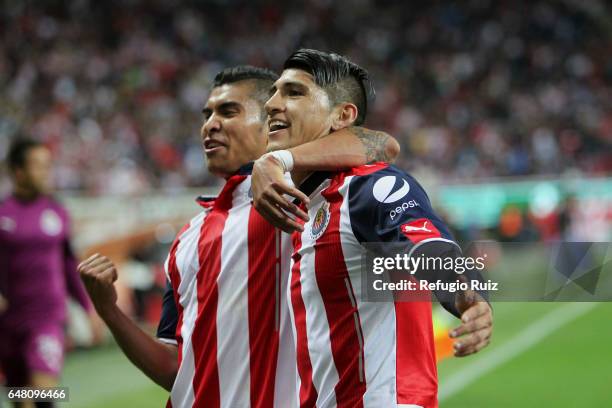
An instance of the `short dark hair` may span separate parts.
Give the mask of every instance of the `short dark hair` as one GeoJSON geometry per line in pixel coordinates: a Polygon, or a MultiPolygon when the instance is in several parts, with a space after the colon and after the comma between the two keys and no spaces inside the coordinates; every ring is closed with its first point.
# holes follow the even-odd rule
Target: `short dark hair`
{"type": "Polygon", "coordinates": [[[24,167],[26,163],[27,153],[32,149],[40,147],[44,147],[44,144],[38,141],[31,139],[21,137],[16,139],[11,145],[8,152],[7,158],[7,162],[9,170],[13,171],[24,167]]]}
{"type": "Polygon", "coordinates": [[[269,99],[269,89],[278,78],[279,76],[274,71],[264,68],[247,65],[238,66],[227,68],[219,72],[215,77],[213,83],[213,88],[232,83],[243,81],[254,81],[255,89],[254,98],[258,100],[262,105],[269,99]]]}
{"type": "Polygon", "coordinates": [[[341,55],[303,48],[296,51],[285,61],[283,69],[300,69],[312,75],[316,84],[325,90],[333,106],[343,102],[350,102],[356,105],[358,109],[358,116],[354,125],[362,125],[367,115],[368,100],[373,100],[375,95],[373,86],[370,81],[368,71],[341,55]]]}

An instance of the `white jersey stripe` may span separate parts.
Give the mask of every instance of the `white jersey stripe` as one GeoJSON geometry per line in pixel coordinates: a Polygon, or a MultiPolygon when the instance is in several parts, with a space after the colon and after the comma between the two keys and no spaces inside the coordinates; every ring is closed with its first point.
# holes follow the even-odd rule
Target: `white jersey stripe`
{"type": "Polygon", "coordinates": [[[221,262],[221,269],[217,281],[218,291],[217,318],[217,352],[221,406],[229,408],[245,406],[250,406],[250,397],[249,324],[247,285],[249,268],[248,259],[248,253],[243,246],[246,240],[236,239],[236,232],[246,235],[248,228],[250,205],[240,198],[247,192],[241,190],[248,186],[243,183],[234,190],[234,204],[228,213],[222,237],[221,262]]]}
{"type": "Polygon", "coordinates": [[[278,249],[281,261],[280,264],[280,278],[279,292],[280,300],[278,311],[280,319],[278,323],[280,340],[277,361],[277,365],[274,394],[274,406],[279,408],[284,407],[299,407],[299,377],[297,374],[297,370],[295,346],[294,327],[288,315],[293,313],[289,298],[290,290],[289,279],[291,260],[291,255],[293,251],[290,235],[279,231],[278,234],[278,249]]]}
{"type": "MultiPolygon", "coordinates": [[[[309,354],[312,364],[312,380],[318,394],[317,407],[331,407],[336,406],[335,385],[340,379],[333,359],[327,357],[332,355],[330,336],[330,329],[326,314],[320,312],[326,310],[315,277],[306,275],[315,271],[315,255],[314,240],[308,229],[302,233],[302,246],[300,250],[301,259],[300,268],[300,279],[303,299],[306,311],[306,323],[309,354]]],[[[319,201],[311,202],[309,216],[311,220],[315,219],[316,213],[323,201],[319,196],[319,201]]]]}
{"type": "Polygon", "coordinates": [[[183,323],[181,329],[181,336],[184,340],[182,347],[182,360],[171,393],[172,407],[192,407],[195,399],[192,382],[195,371],[194,353],[191,339],[197,313],[197,292],[195,288],[195,280],[188,277],[195,276],[200,268],[198,258],[191,255],[197,252],[197,246],[200,229],[208,211],[204,211],[192,220],[189,227],[181,237],[176,252],[176,267],[181,278],[178,289],[179,301],[183,309],[183,323]]]}

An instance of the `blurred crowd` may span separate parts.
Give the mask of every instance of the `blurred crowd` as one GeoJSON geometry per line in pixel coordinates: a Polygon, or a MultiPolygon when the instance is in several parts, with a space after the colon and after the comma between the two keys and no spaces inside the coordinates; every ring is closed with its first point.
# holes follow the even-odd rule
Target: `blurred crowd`
{"type": "Polygon", "coordinates": [[[21,133],[47,142],[57,156],[57,182],[60,189],[79,190],[92,194],[139,193],[155,189],[174,191],[185,187],[213,185],[219,181],[206,172],[199,136],[201,110],[215,73],[226,66],[246,63],[279,69],[285,57],[300,45],[343,53],[370,70],[378,97],[369,114],[368,127],[383,129],[397,137],[403,146],[399,166],[425,172],[443,182],[503,176],[554,175],[569,172],[593,176],[612,173],[612,33],[608,24],[612,8],[594,13],[577,6],[580,2],[517,1],[415,2],[371,0],[288,2],[225,0],[200,2],[175,0],[103,2],[88,0],[38,2],[3,2],[0,11],[0,160],[5,155],[10,139],[21,133]]]}

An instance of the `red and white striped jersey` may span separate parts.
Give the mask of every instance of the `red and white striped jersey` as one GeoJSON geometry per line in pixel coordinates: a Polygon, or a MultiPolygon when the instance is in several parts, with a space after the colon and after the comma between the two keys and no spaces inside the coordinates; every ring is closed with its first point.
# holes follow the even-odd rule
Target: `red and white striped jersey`
{"type": "Polygon", "coordinates": [[[287,301],[289,265],[292,249],[290,237],[276,229],[263,219],[252,205],[250,166],[244,166],[238,174],[229,178],[218,197],[212,202],[203,204],[204,211],[192,219],[177,236],[166,262],[166,270],[174,295],[177,309],[176,338],[179,351],[179,371],[172,390],[168,407],[235,407],[280,408],[297,406],[296,361],[287,301]]]}
{"type": "Polygon", "coordinates": [[[308,209],[310,220],[304,224],[304,232],[293,234],[294,246],[290,287],[299,376],[299,395],[301,407],[373,407],[417,407],[430,408],[437,407],[437,376],[430,302],[362,302],[361,262],[365,252],[363,242],[386,242],[405,243],[406,252],[430,241],[443,241],[455,245],[442,221],[434,214],[426,194],[416,180],[394,166],[377,164],[358,167],[343,173],[314,173],[300,188],[312,198],[308,209]],[[431,228],[404,226],[431,221],[431,228]],[[424,228],[430,233],[423,234],[424,228]]]}

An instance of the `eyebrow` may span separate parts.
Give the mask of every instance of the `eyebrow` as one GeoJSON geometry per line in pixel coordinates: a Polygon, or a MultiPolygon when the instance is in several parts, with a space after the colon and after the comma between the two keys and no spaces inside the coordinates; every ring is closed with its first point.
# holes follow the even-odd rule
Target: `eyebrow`
{"type": "MultiPolygon", "coordinates": [[[[301,90],[305,91],[309,88],[306,85],[300,82],[294,81],[288,81],[281,84],[281,87],[295,87],[300,89],[301,90]]],[[[276,92],[277,88],[276,84],[275,84],[270,87],[269,94],[269,96],[271,96],[276,92]]]]}
{"type": "MultiPolygon", "coordinates": [[[[240,103],[233,101],[230,101],[222,103],[216,107],[217,110],[234,109],[240,109],[241,105],[240,103]]],[[[202,113],[205,115],[211,114],[213,110],[214,109],[208,108],[210,107],[206,107],[202,109],[202,113]]]]}

